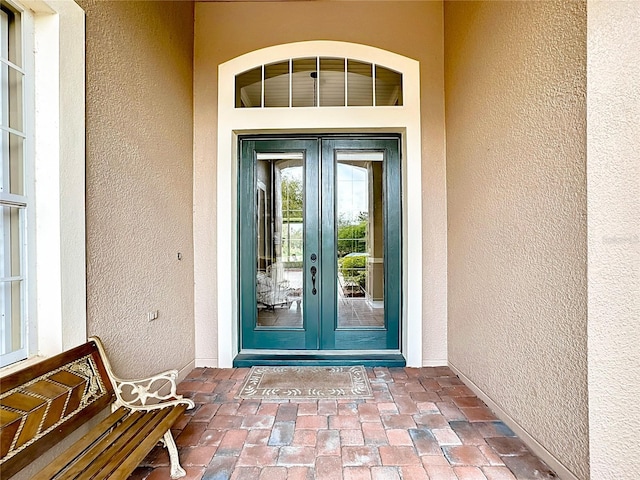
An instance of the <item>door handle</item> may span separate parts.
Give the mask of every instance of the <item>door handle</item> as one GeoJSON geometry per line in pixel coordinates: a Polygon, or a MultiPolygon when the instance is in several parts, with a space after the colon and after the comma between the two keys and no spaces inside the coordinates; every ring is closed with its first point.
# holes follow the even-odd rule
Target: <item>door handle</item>
{"type": "Polygon", "coordinates": [[[315,295],[317,294],[317,290],[315,285],[316,281],[317,268],[314,266],[313,265],[310,269],[311,276],[312,282],[312,294],[315,295]]]}

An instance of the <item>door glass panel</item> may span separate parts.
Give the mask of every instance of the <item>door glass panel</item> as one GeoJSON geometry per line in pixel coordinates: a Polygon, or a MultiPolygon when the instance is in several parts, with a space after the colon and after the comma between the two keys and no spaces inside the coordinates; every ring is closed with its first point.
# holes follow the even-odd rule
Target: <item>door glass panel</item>
{"type": "Polygon", "coordinates": [[[303,277],[302,273],[304,254],[303,236],[304,232],[304,174],[303,157],[301,153],[285,154],[258,153],[256,171],[256,239],[257,243],[256,276],[256,295],[257,327],[270,327],[303,328],[303,277]]]}
{"type": "Polygon", "coordinates": [[[337,263],[337,277],[336,282],[338,306],[337,328],[384,327],[384,229],[385,221],[384,217],[383,170],[383,152],[344,152],[337,152],[336,179],[337,263]]]}

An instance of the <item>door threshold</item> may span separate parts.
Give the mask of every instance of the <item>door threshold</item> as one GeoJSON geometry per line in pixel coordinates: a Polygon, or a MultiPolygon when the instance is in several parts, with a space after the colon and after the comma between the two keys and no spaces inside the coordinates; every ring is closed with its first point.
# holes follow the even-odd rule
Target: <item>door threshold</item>
{"type": "Polygon", "coordinates": [[[378,351],[374,353],[364,352],[351,353],[321,352],[303,352],[299,351],[291,352],[259,352],[254,350],[250,352],[241,352],[234,358],[233,367],[270,366],[347,366],[362,365],[366,367],[406,367],[406,361],[402,354],[396,351],[386,353],[378,351]]]}

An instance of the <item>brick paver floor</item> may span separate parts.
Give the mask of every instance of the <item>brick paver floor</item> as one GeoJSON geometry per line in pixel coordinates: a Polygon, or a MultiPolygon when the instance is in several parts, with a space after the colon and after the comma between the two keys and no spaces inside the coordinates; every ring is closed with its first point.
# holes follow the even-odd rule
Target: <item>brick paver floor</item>
{"type": "MultiPolygon", "coordinates": [[[[375,398],[367,400],[271,401],[234,399],[249,369],[195,369],[179,386],[179,392],[196,403],[196,407],[179,419],[173,430],[188,479],[223,480],[400,480],[514,480],[553,479],[557,476],[539,459],[446,367],[431,368],[367,368],[375,398]]],[[[169,460],[165,449],[157,446],[130,478],[152,480],[169,478],[169,460]]]]}

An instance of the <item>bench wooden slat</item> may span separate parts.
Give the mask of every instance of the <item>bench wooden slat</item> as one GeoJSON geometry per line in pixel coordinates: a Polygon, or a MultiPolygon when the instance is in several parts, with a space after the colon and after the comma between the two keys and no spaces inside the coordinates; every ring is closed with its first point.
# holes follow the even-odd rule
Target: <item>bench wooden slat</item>
{"type": "MultiPolygon", "coordinates": [[[[119,464],[126,456],[130,452],[139,446],[141,440],[146,436],[151,434],[164,416],[166,416],[167,411],[157,410],[158,411],[148,412],[137,418],[135,422],[127,427],[126,431],[116,432],[117,438],[114,438],[109,447],[103,450],[91,463],[88,468],[84,469],[74,478],[79,479],[108,478],[114,464],[119,464]]],[[[156,436],[156,443],[160,436],[156,436]]]]}
{"type": "Polygon", "coordinates": [[[99,423],[93,428],[77,442],[75,443],[53,462],[34,476],[32,480],[45,480],[53,477],[67,466],[71,460],[76,458],[81,455],[93,444],[105,435],[105,431],[108,431],[111,427],[119,422],[130,413],[127,409],[121,407],[99,423]]]}
{"type": "MultiPolygon", "coordinates": [[[[148,454],[158,442],[160,440],[154,435],[147,435],[141,442],[139,447],[134,451],[129,453],[124,461],[114,470],[107,476],[98,476],[94,478],[98,479],[107,478],[116,480],[129,478],[129,476],[148,454]]],[[[171,409],[169,413],[162,420],[156,428],[161,438],[164,434],[175,422],[186,409],[186,405],[182,405],[171,409]]]]}
{"type": "Polygon", "coordinates": [[[95,460],[100,458],[104,451],[110,447],[125,432],[140,418],[145,414],[142,412],[134,412],[125,417],[123,421],[113,426],[110,430],[103,432],[103,436],[96,442],[90,445],[76,458],[67,458],[64,454],[60,457],[67,462],[60,472],[55,472],[51,478],[62,478],[69,479],[76,478],[84,472],[95,460]]]}

